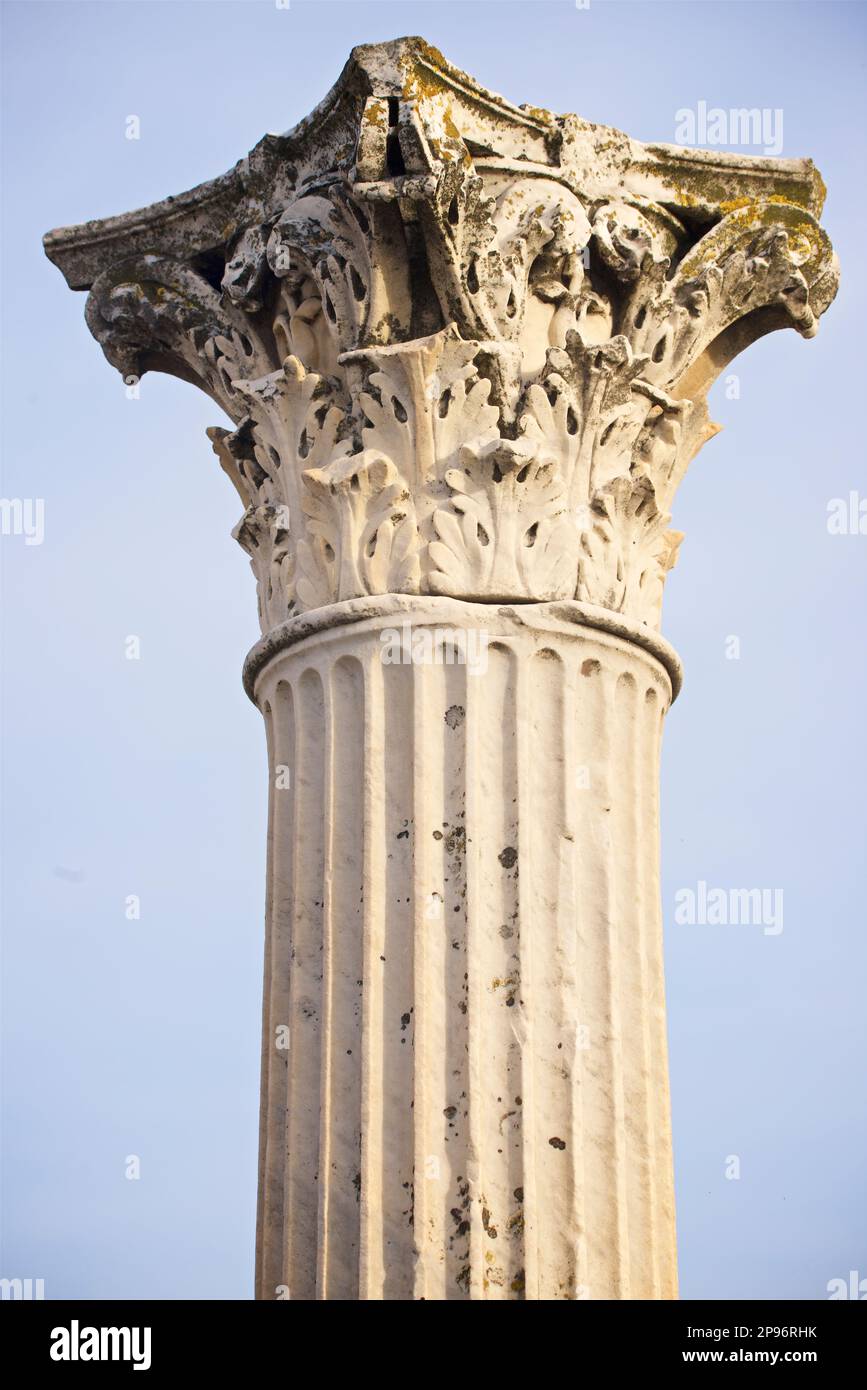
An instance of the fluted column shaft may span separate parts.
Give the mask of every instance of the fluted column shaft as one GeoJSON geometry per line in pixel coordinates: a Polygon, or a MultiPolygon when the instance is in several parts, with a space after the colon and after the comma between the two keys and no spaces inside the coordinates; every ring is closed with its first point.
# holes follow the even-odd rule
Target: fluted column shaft
{"type": "Polygon", "coordinates": [[[385,599],[339,605],[324,621],[296,623],[261,645],[248,681],[266,718],[270,755],[269,893],[264,1000],[261,1168],[257,1296],[342,1299],[662,1298],[677,1296],[658,863],[658,764],[662,719],[671,699],[676,659],[659,637],[631,640],[622,621],[573,602],[505,608],[447,600],[385,599]]]}

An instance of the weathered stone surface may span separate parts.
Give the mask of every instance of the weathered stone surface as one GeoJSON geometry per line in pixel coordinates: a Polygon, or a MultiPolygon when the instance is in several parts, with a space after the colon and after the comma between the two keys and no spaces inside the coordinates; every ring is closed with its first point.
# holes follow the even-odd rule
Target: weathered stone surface
{"type": "Polygon", "coordinates": [[[709,385],[735,352],[773,328],[790,325],[809,337],[836,290],[834,257],[819,225],[823,184],[809,161],[753,159],[641,145],[615,130],[507,102],[481,88],[418,38],[355,50],[335,88],[311,116],[285,137],[267,137],[229,175],[142,212],[49,234],[45,247],[73,287],[89,288],[87,321],[111,362],[127,375],[162,369],[191,379],[221,404],[237,428],[213,431],[214,446],[247,508],[236,534],[253,559],[264,629],[306,609],[367,594],[438,593],[495,601],[578,597],[658,626],[663,581],[681,538],[668,527],[672,496],[692,456],[713,431],[704,400],[709,385]]]}
{"type": "Polygon", "coordinates": [[[663,586],[682,537],[669,526],[673,495],[693,455],[714,433],[705,398],[714,377],[748,343],[781,326],[812,336],[837,287],[836,262],[818,221],[825,189],[810,161],[744,158],[638,143],[616,130],[508,102],[482,88],[418,38],[356,49],[331,94],[287,136],[268,136],[226,176],[141,212],[48,234],[45,247],[73,288],[88,289],[87,321],[108,358],[125,376],[165,370],[199,385],[225,410],[233,427],[210,430],[213,447],[246,508],[235,533],[252,558],[263,637],[248,657],[244,684],[267,718],[271,774],[257,1295],[264,1298],[657,1298],[677,1295],[658,878],[657,773],[662,717],[680,683],[678,659],[658,633],[663,586]]]}
{"type": "Polygon", "coordinates": [[[677,657],[654,635],[652,650],[619,634],[616,620],[571,602],[508,607],[396,596],[356,607],[355,622],[299,631],[260,668],[254,689],[267,723],[272,766],[269,957],[266,980],[258,1296],[333,1299],[481,1299],[670,1298],[676,1296],[676,1260],[658,871],[658,759],[663,716],[670,702],[677,657]],[[278,1027],[289,1023],[289,1048],[272,1046],[278,1027]],[[292,767],[291,785],[280,787],[279,767],[292,767]]]}

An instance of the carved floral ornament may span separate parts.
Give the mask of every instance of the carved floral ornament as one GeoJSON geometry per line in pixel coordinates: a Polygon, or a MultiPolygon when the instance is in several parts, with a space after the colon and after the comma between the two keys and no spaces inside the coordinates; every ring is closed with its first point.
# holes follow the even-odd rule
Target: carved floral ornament
{"type": "Polygon", "coordinates": [[[672,496],[692,457],[717,430],[707,417],[706,390],[734,354],[770,329],[790,325],[809,338],[837,289],[836,259],[817,221],[824,189],[810,162],[754,159],[641,145],[616,131],[506,102],[459,73],[419,39],[355,50],[336,87],[309,119],[285,137],[268,137],[231,174],[146,212],[48,235],[47,248],[75,287],[90,287],[86,319],[110,361],[127,377],[158,368],[194,381],[222,406],[236,428],[208,433],[247,510],[234,533],[253,559],[263,631],[304,610],[369,594],[429,594],[493,601],[579,599],[658,627],[664,576],[674,563],[681,535],[669,527],[672,496]]]}

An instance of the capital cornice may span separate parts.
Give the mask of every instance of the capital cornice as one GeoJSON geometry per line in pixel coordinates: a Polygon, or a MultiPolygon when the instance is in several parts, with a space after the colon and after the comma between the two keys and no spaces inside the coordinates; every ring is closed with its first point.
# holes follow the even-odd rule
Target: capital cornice
{"type": "Polygon", "coordinates": [[[230,173],[152,208],[48,234],[45,249],[74,289],[88,289],[87,324],[123,376],[163,370],[197,383],[225,410],[234,428],[210,430],[213,446],[246,507],[236,532],[256,571],[263,632],[309,610],[371,595],[427,594],[487,602],[578,600],[656,627],[664,580],[681,538],[669,525],[672,496],[692,457],[714,431],[704,399],[712,381],[737,352],[772,329],[790,325],[809,338],[837,289],[836,261],[818,221],[825,189],[811,161],[737,157],[640,143],[616,130],[506,101],[452,66],[419,38],[355,49],[331,93],[294,131],[264,138],[230,173]]]}

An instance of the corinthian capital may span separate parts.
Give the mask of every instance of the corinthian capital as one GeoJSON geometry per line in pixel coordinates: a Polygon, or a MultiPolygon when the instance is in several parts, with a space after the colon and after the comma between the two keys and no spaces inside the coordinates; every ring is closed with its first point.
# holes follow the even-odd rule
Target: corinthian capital
{"type": "Polygon", "coordinates": [[[736,353],[769,330],[789,326],[810,337],[837,289],[835,258],[818,222],[824,187],[811,162],[719,155],[637,143],[616,130],[505,101],[454,68],[419,38],[355,49],[336,85],[312,115],[283,137],[268,136],[227,175],[141,212],[48,234],[45,248],[74,288],[89,289],[87,320],[110,362],[126,375],[163,370],[197,383],[223,408],[235,427],[211,430],[212,442],[246,509],[235,534],[253,558],[263,631],[305,610],[370,594],[436,594],[481,601],[577,599],[657,627],[665,578],[681,539],[669,526],[672,496],[692,457],[715,430],[705,407],[708,387],[736,353]]]}

